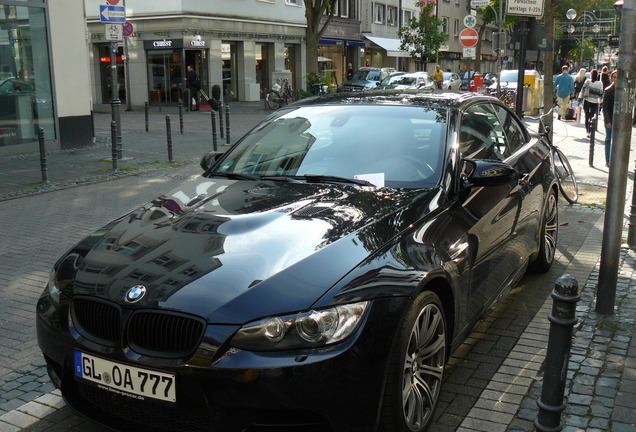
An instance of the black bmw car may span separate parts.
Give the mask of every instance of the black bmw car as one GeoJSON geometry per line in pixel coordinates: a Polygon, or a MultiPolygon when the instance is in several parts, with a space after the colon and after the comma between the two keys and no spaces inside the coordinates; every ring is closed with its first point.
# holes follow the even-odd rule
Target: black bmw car
{"type": "Polygon", "coordinates": [[[119,430],[187,431],[424,431],[429,424],[440,393],[446,361],[480,317],[530,269],[545,273],[554,260],[557,237],[557,191],[548,144],[529,133],[515,115],[496,98],[466,93],[371,92],[334,94],[308,99],[276,111],[225,153],[203,157],[204,174],[153,200],[94,232],[58,260],[37,306],[37,335],[51,378],[72,408],[97,422],[119,430]]]}

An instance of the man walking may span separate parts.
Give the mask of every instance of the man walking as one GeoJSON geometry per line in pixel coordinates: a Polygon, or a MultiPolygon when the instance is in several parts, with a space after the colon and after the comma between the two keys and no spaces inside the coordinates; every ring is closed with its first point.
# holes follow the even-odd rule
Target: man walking
{"type": "Polygon", "coordinates": [[[201,83],[200,79],[198,75],[195,71],[193,65],[187,65],[187,72],[185,80],[190,91],[190,95],[191,99],[189,102],[191,107],[194,101],[194,108],[190,108],[195,111],[200,111],[199,92],[201,87],[201,83]]]}
{"type": "Polygon", "coordinates": [[[435,84],[435,88],[438,89],[442,89],[442,87],[444,76],[443,72],[441,69],[440,65],[436,65],[436,68],[433,74],[433,80],[435,84]]]}
{"type": "Polygon", "coordinates": [[[554,87],[561,111],[557,114],[560,121],[563,117],[565,121],[566,112],[569,107],[569,100],[574,94],[574,81],[572,77],[569,73],[569,67],[565,64],[562,68],[562,73],[554,79],[554,87]]]}

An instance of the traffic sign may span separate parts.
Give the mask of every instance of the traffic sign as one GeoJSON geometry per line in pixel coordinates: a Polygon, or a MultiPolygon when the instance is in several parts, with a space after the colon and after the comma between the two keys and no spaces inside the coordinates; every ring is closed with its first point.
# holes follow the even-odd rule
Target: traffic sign
{"type": "Polygon", "coordinates": [[[509,0],[507,4],[507,15],[511,15],[531,17],[541,18],[543,16],[544,8],[544,0],[509,0]]]}
{"type": "Polygon", "coordinates": [[[100,5],[100,16],[101,22],[108,23],[126,23],[125,8],[126,7],[105,5],[100,5]]]}
{"type": "Polygon", "coordinates": [[[464,26],[468,28],[474,28],[477,22],[476,17],[472,15],[466,15],[463,20],[464,26]]]}
{"type": "Polygon", "coordinates": [[[131,36],[134,30],[132,23],[128,21],[127,21],[123,24],[122,33],[124,37],[128,37],[131,36]]]}
{"type": "Polygon", "coordinates": [[[115,23],[111,23],[109,24],[105,24],[105,36],[107,40],[112,41],[119,41],[123,40],[122,29],[122,25],[115,23]]]}
{"type": "Polygon", "coordinates": [[[460,32],[459,39],[460,43],[465,47],[473,47],[477,44],[478,40],[478,32],[471,28],[466,28],[460,32]]]}
{"type": "Polygon", "coordinates": [[[477,8],[489,5],[490,4],[490,0],[471,0],[470,4],[471,8],[477,8]]]}
{"type": "Polygon", "coordinates": [[[107,3],[110,5],[116,6],[120,1],[121,0],[107,0],[107,3]]]}
{"type": "Polygon", "coordinates": [[[463,57],[466,58],[475,58],[476,56],[476,48],[472,47],[464,47],[463,50],[463,57]]]}

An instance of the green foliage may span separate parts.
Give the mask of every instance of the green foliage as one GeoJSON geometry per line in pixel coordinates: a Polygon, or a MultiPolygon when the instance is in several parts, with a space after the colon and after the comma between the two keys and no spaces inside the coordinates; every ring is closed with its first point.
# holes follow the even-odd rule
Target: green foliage
{"type": "Polygon", "coordinates": [[[326,71],[325,74],[320,74],[315,72],[311,72],[305,76],[308,90],[308,95],[317,95],[319,92],[321,84],[326,84],[330,86],[332,82],[333,78],[333,71],[326,71]]]}
{"type": "Polygon", "coordinates": [[[421,12],[418,18],[413,18],[404,26],[399,29],[398,34],[401,42],[400,49],[408,51],[415,60],[426,62],[434,61],[441,45],[446,41],[448,37],[441,29],[443,21],[435,16],[434,12],[435,2],[425,1],[420,1],[416,4],[421,8],[421,12]]]}

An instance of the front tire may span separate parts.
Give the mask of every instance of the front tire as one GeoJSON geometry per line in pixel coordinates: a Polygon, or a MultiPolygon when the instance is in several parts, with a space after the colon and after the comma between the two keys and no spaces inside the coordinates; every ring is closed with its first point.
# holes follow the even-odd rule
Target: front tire
{"type": "Polygon", "coordinates": [[[549,196],[545,207],[541,225],[539,252],[537,257],[529,266],[530,270],[537,273],[547,273],[551,267],[555,257],[558,237],[558,215],[557,194],[553,189],[549,196]]]}
{"type": "Polygon", "coordinates": [[[276,93],[273,91],[269,91],[266,96],[266,100],[268,107],[272,110],[276,110],[281,107],[280,100],[280,96],[276,93]]]}
{"type": "Polygon", "coordinates": [[[424,291],[412,302],[398,331],[398,335],[391,354],[382,411],[383,431],[389,432],[420,432],[425,430],[431,421],[439,398],[448,346],[447,339],[447,325],[443,307],[437,295],[430,291],[424,291]]]}

